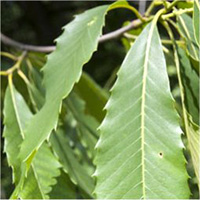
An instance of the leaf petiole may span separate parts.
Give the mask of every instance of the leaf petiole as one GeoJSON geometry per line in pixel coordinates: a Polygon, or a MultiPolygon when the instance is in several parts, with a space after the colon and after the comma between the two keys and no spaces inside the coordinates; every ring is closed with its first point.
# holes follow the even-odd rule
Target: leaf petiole
{"type": "Polygon", "coordinates": [[[8,76],[14,72],[15,70],[19,69],[21,64],[23,60],[26,55],[26,53],[28,52],[24,51],[21,56],[17,58],[17,61],[12,67],[5,71],[0,71],[0,75],[3,76],[8,76]]]}

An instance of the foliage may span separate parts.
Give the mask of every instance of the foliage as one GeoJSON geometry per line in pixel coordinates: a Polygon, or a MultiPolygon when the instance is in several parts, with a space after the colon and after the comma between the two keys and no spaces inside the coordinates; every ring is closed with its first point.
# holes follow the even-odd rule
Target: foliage
{"type": "MultiPolygon", "coordinates": [[[[76,198],[121,199],[179,199],[198,198],[199,172],[199,90],[199,1],[181,3],[176,0],[171,3],[164,1],[153,1],[143,17],[134,7],[122,0],[109,5],[104,5],[90,9],[76,16],[72,22],[64,26],[62,35],[56,39],[56,49],[45,58],[45,53],[12,51],[8,52],[1,52],[2,58],[8,58],[14,63],[12,67],[4,66],[1,72],[2,77],[1,98],[3,106],[3,125],[4,151],[6,155],[8,164],[12,169],[12,176],[15,187],[10,199],[72,199],[76,198]],[[100,86],[83,70],[83,66],[90,60],[93,54],[97,49],[102,33],[106,14],[112,10],[121,8],[125,8],[133,12],[139,20],[139,24],[123,34],[122,39],[125,48],[128,52],[118,72],[114,71],[104,89],[100,86]]],[[[136,22],[126,22],[124,26],[129,25],[136,22]]]]}

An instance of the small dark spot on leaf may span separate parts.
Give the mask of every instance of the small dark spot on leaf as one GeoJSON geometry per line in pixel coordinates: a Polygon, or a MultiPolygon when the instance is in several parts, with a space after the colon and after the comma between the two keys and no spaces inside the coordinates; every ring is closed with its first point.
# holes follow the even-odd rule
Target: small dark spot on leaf
{"type": "Polygon", "coordinates": [[[163,153],[161,152],[160,151],[159,155],[162,159],[163,156],[163,153]]]}

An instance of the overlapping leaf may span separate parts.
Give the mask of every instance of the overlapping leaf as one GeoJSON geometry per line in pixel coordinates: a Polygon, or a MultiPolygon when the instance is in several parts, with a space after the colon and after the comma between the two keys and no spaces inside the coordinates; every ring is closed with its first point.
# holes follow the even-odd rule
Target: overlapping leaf
{"type": "Polygon", "coordinates": [[[32,164],[32,168],[33,169],[28,172],[28,177],[25,181],[24,186],[21,192],[20,193],[20,197],[24,199],[34,199],[34,197],[38,199],[38,198],[45,199],[49,198],[49,195],[48,195],[51,190],[51,185],[55,185],[57,181],[53,178],[59,176],[60,173],[58,169],[61,166],[50,150],[47,144],[45,143],[44,143],[33,160],[32,164]]]}
{"type": "Polygon", "coordinates": [[[76,193],[77,189],[76,187],[71,181],[69,177],[66,173],[62,171],[60,176],[57,178],[57,182],[56,185],[53,186],[52,190],[49,195],[50,197],[50,199],[75,199],[77,197],[76,193]]]}
{"type": "Polygon", "coordinates": [[[94,158],[94,153],[95,155],[94,148],[98,139],[97,128],[99,125],[99,123],[91,116],[86,114],[85,112],[85,108],[84,101],[79,98],[75,93],[72,93],[67,99],[66,101],[68,109],[71,111],[77,124],[77,130],[79,133],[79,135],[81,142],[83,145],[87,150],[90,158],[94,158]]]}
{"type": "Polygon", "coordinates": [[[186,54],[181,48],[178,48],[178,53],[180,65],[180,69],[183,87],[184,87],[185,103],[186,108],[188,112],[192,117],[193,121],[197,124],[199,124],[199,78],[195,71],[194,71],[186,54]]]}
{"type": "Polygon", "coordinates": [[[200,6],[198,0],[194,0],[194,7],[193,20],[194,32],[195,38],[198,44],[200,45],[200,40],[199,42],[200,38],[200,6]]]}
{"type": "Polygon", "coordinates": [[[4,118],[5,129],[3,135],[5,139],[4,151],[6,152],[9,164],[13,170],[14,184],[24,188],[15,194],[16,195],[22,198],[48,198],[47,194],[51,191],[51,186],[55,184],[55,177],[59,175],[59,169],[60,165],[56,159],[51,152],[46,143],[44,143],[38,153],[34,159],[27,177],[25,183],[23,179],[22,181],[21,169],[20,171],[21,164],[20,160],[18,156],[20,146],[25,136],[25,132],[24,132],[27,122],[32,119],[32,114],[30,111],[23,98],[16,90],[11,83],[9,88],[7,88],[5,99],[4,118]]]}
{"type": "Polygon", "coordinates": [[[64,33],[56,40],[57,44],[56,51],[49,55],[47,63],[43,69],[44,73],[44,82],[46,90],[46,101],[44,105],[40,111],[33,117],[26,131],[27,132],[27,136],[22,144],[21,149],[20,156],[22,160],[26,160],[34,151],[39,148],[44,141],[46,139],[50,136],[51,130],[57,126],[58,115],[61,105],[62,99],[68,95],[72,88],[75,82],[79,80],[81,73],[82,68],[85,63],[89,60],[93,53],[97,48],[98,39],[101,34],[104,21],[104,17],[107,10],[108,6],[102,6],[90,10],[80,15],[76,16],[73,22],[64,27],[64,33]]]}
{"type": "Polygon", "coordinates": [[[200,50],[195,38],[195,35],[193,27],[193,22],[191,17],[186,14],[183,14],[178,17],[178,25],[182,34],[185,38],[186,40],[187,50],[190,57],[192,63],[196,71],[199,73],[199,52],[200,50]]]}
{"type": "Polygon", "coordinates": [[[200,143],[199,139],[200,137],[200,133],[199,126],[197,126],[192,120],[192,118],[188,113],[187,118],[188,123],[187,132],[187,136],[190,150],[193,164],[195,173],[197,177],[198,186],[200,187],[200,170],[199,172],[200,166],[200,159],[199,155],[200,143]]]}
{"type": "Polygon", "coordinates": [[[90,175],[89,175],[83,167],[78,161],[69,145],[69,140],[65,135],[62,130],[60,130],[55,133],[51,135],[50,141],[52,145],[53,150],[55,151],[56,155],[58,155],[59,159],[62,164],[64,171],[69,174],[70,179],[74,182],[72,183],[78,184],[80,188],[82,188],[90,197],[92,196],[92,192],[94,188],[94,182],[90,175]]]}
{"type": "MultiPolygon", "coordinates": [[[[86,183],[87,180],[91,181],[91,177],[87,173],[91,174],[94,171],[91,160],[86,166],[84,166],[87,162],[88,156],[86,159],[84,154],[83,149],[80,148],[81,143],[86,146],[86,150],[91,157],[94,152],[94,147],[97,140],[97,136],[96,129],[99,124],[92,116],[86,115],[85,110],[85,105],[83,101],[76,94],[72,92],[69,96],[64,102],[63,109],[67,109],[67,113],[65,113],[60,121],[64,122],[63,130],[66,130],[66,138],[64,138],[64,144],[68,143],[68,151],[59,151],[59,149],[65,149],[65,144],[63,147],[62,145],[58,146],[56,142],[53,140],[52,144],[55,151],[64,166],[65,171],[69,175],[63,174],[58,178],[59,182],[54,186],[53,190],[50,195],[55,198],[60,198],[63,193],[63,197],[70,197],[73,193],[75,196],[74,185],[69,181],[64,181],[62,177],[68,177],[76,183],[84,182],[86,185],[91,183],[86,183]],[[79,174],[80,172],[79,166],[74,168],[73,169],[74,163],[81,167],[81,173],[86,175],[78,179],[75,178],[75,174],[79,174]],[[69,155],[69,156],[75,158],[71,160],[69,158],[67,161],[67,166],[72,166],[72,170],[67,170],[66,166],[66,162],[65,158],[69,155]],[[82,167],[79,163],[84,156],[86,163],[81,163],[82,167]],[[59,189],[61,183],[63,183],[66,189],[59,189]],[[72,193],[69,194],[68,188],[73,189],[72,193]],[[62,193],[57,192],[56,189],[57,189],[62,193]],[[70,146],[72,143],[75,145],[70,146]],[[83,178],[86,176],[88,179],[83,178]],[[79,139],[81,142],[80,144],[79,139]]],[[[35,101],[38,103],[37,106],[40,106],[44,99],[42,92],[42,87],[39,94],[33,92],[33,97],[40,95],[36,97],[42,101],[35,101]]],[[[40,76],[38,73],[35,78],[38,80],[36,89],[41,87],[41,81],[40,76]]],[[[81,183],[81,188],[88,193],[87,198],[91,196],[91,195],[81,183]]],[[[76,194],[84,194],[82,191],[76,194]]],[[[57,136],[59,133],[53,133],[57,136]]],[[[35,82],[32,83],[34,86],[35,82]]]]}
{"type": "Polygon", "coordinates": [[[25,123],[26,123],[30,120],[32,116],[28,108],[21,95],[15,90],[14,86],[10,87],[12,88],[8,87],[6,91],[4,103],[4,125],[5,125],[3,133],[3,137],[5,138],[4,147],[4,152],[6,152],[8,161],[8,164],[12,167],[13,171],[13,182],[17,184],[19,182],[20,178],[20,163],[18,158],[19,148],[20,145],[24,136],[24,131],[25,123]]]}
{"type": "Polygon", "coordinates": [[[182,150],[183,146],[181,139],[181,130],[178,123],[178,117],[174,109],[172,97],[170,93],[169,82],[167,74],[165,61],[157,29],[151,22],[143,31],[131,48],[124,61],[118,74],[118,78],[112,90],[111,97],[106,106],[107,114],[100,128],[101,135],[97,145],[96,170],[95,175],[97,179],[97,185],[95,191],[97,198],[107,199],[111,198],[124,199],[137,199],[141,198],[146,199],[180,199],[189,198],[189,190],[187,182],[188,176],[185,167],[185,161],[182,150]]]}
{"type": "Polygon", "coordinates": [[[59,111],[62,103],[62,99],[68,96],[74,85],[80,78],[83,66],[92,56],[93,52],[97,50],[98,39],[102,33],[102,29],[104,22],[105,14],[110,10],[117,8],[122,7],[134,10],[126,1],[119,1],[109,5],[100,6],[89,10],[82,14],[76,16],[73,21],[64,27],[64,33],[60,37],[56,39],[57,44],[56,46],[56,50],[48,56],[47,63],[43,68],[44,74],[44,83],[46,91],[46,97],[45,95],[46,102],[40,111],[33,118],[26,131],[28,134],[21,146],[20,156],[21,160],[26,161],[31,158],[33,153],[37,151],[45,139],[49,138],[51,132],[57,125],[59,111]]]}
{"type": "Polygon", "coordinates": [[[97,120],[102,121],[105,115],[105,113],[103,110],[104,107],[108,99],[108,94],[93,81],[86,73],[83,73],[78,83],[75,87],[75,91],[81,96],[86,103],[86,108],[87,112],[88,112],[95,117],[96,117],[97,120]]]}
{"type": "Polygon", "coordinates": [[[196,175],[197,175],[198,183],[200,185],[199,181],[200,179],[199,170],[200,166],[200,162],[199,153],[200,144],[199,137],[200,139],[199,122],[199,78],[192,68],[185,52],[180,48],[178,48],[178,53],[180,64],[181,79],[181,83],[183,86],[183,91],[181,91],[183,94],[182,98],[184,98],[183,101],[183,110],[184,114],[185,129],[188,140],[189,147],[191,154],[193,164],[196,175]]]}

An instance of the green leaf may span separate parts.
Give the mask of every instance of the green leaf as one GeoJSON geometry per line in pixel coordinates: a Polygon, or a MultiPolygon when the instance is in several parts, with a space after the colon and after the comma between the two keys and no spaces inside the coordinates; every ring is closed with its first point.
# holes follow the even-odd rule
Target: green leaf
{"type": "MultiPolygon", "coordinates": [[[[24,186],[19,195],[18,194],[18,198],[27,199],[44,199],[44,197],[43,197],[38,184],[37,183],[36,179],[37,179],[33,171],[33,167],[32,169],[31,167],[28,173],[28,177],[25,181],[24,186]]],[[[13,199],[12,196],[11,199],[13,199]]]]}
{"type": "MultiPolygon", "coordinates": [[[[79,130],[80,128],[78,123],[76,119],[69,109],[67,110],[67,114],[63,122],[64,122],[62,129],[65,130],[66,134],[67,140],[74,154],[78,161],[83,167],[87,172],[90,175],[94,173],[94,170],[95,168],[90,157],[89,158],[88,154],[92,155],[91,154],[88,147],[86,148],[83,146],[82,135],[81,135],[79,130]]],[[[69,175],[70,177],[70,174],[69,175]]]]}
{"type": "MultiPolygon", "coordinates": [[[[35,85],[36,88],[44,95],[45,95],[45,91],[44,86],[42,82],[42,76],[41,72],[39,72],[36,68],[31,65],[31,68],[29,72],[29,76],[30,82],[34,85],[35,85]]],[[[45,64],[44,62],[43,65],[45,64]]],[[[27,65],[26,67],[28,67],[27,65]]]]}
{"type": "Polygon", "coordinates": [[[108,93],[101,88],[90,76],[85,73],[83,73],[78,83],[78,84],[75,85],[75,90],[81,97],[86,103],[86,108],[87,112],[94,116],[97,120],[101,122],[103,119],[105,115],[105,111],[103,111],[103,109],[108,99],[108,93]]]}
{"type": "Polygon", "coordinates": [[[193,20],[194,34],[195,32],[194,36],[195,34],[195,38],[198,44],[200,45],[200,40],[199,42],[200,38],[200,25],[199,27],[200,23],[200,8],[198,0],[194,0],[194,7],[193,20]]]}
{"type": "Polygon", "coordinates": [[[189,0],[190,1],[185,0],[187,1],[178,1],[177,4],[176,4],[179,9],[192,8],[193,6],[193,2],[189,0]]]}
{"type": "Polygon", "coordinates": [[[183,36],[186,40],[186,42],[188,54],[190,57],[191,61],[193,64],[195,70],[199,73],[199,47],[196,41],[194,33],[192,18],[186,14],[181,14],[183,15],[179,15],[178,20],[178,27],[179,27],[181,32],[183,36]]]}
{"type": "Polygon", "coordinates": [[[45,140],[49,138],[51,133],[52,129],[56,128],[59,111],[61,107],[62,99],[66,97],[70,92],[72,90],[73,86],[80,78],[83,65],[91,58],[92,54],[97,48],[98,39],[101,34],[105,16],[108,6],[101,6],[96,8],[89,10],[82,14],[76,16],[74,20],[66,26],[64,28],[64,33],[56,40],[57,42],[56,50],[48,56],[47,63],[43,69],[44,73],[44,81],[46,92],[46,101],[44,105],[40,111],[33,117],[28,126],[26,130],[27,136],[21,146],[20,157],[23,161],[27,160],[35,150],[37,150],[45,140]]]}
{"type": "Polygon", "coordinates": [[[185,102],[185,106],[188,112],[192,117],[193,121],[197,124],[199,124],[199,78],[195,71],[194,71],[186,54],[181,48],[178,48],[178,53],[180,65],[180,69],[182,82],[184,88],[185,102]]]}
{"type": "Polygon", "coordinates": [[[20,162],[18,156],[18,152],[19,154],[20,147],[19,147],[22,141],[22,137],[24,137],[24,131],[25,123],[27,123],[30,119],[32,115],[31,114],[28,107],[25,102],[23,98],[16,90],[13,85],[10,85],[10,87],[7,87],[4,102],[4,126],[3,137],[5,138],[4,147],[4,152],[6,152],[9,166],[11,166],[13,171],[13,181],[16,185],[19,181],[20,177],[20,162]]]}
{"type": "MultiPolygon", "coordinates": [[[[185,52],[180,48],[177,49],[178,56],[177,61],[176,59],[177,64],[180,69],[180,74],[178,74],[181,78],[179,81],[181,93],[183,112],[184,123],[190,151],[193,164],[195,173],[196,174],[199,186],[200,186],[200,181],[199,183],[200,177],[199,173],[200,163],[199,153],[200,141],[199,142],[200,135],[199,126],[194,123],[200,124],[199,123],[199,78],[192,68],[191,69],[190,63],[187,57],[185,52]]],[[[179,70],[177,70],[178,72],[179,73],[179,70]]]]}
{"type": "Polygon", "coordinates": [[[95,190],[96,198],[109,199],[109,198],[116,199],[141,199],[139,198],[148,199],[180,199],[189,198],[190,193],[187,182],[188,176],[185,167],[185,160],[183,154],[183,144],[181,140],[181,130],[178,121],[178,117],[174,107],[174,102],[171,95],[164,56],[161,43],[157,29],[153,23],[147,25],[141,34],[135,42],[128,53],[119,71],[117,80],[112,90],[111,96],[106,106],[107,114],[99,129],[101,134],[100,138],[97,144],[97,154],[95,162],[97,168],[94,175],[97,179],[97,184],[95,190]]]}
{"type": "MultiPolygon", "coordinates": [[[[50,150],[48,145],[46,144],[48,143],[43,143],[37,154],[34,158],[32,164],[33,171],[36,178],[36,180],[35,180],[37,183],[41,192],[43,198],[45,199],[49,198],[47,194],[52,190],[51,185],[57,184],[56,183],[55,177],[59,176],[60,174],[59,168],[62,166],[60,164],[50,150]]],[[[30,198],[28,193],[26,197],[26,198],[30,198]]],[[[27,180],[28,184],[30,184],[29,181],[28,177],[27,180]]],[[[34,190],[31,192],[34,193],[34,190]]],[[[29,191],[30,189],[28,185],[29,191]]],[[[26,187],[26,186],[27,185],[23,186],[26,187]]],[[[24,192],[24,187],[23,190],[24,192]]]]}
{"type": "Polygon", "coordinates": [[[199,126],[194,123],[193,124],[192,118],[188,113],[187,118],[188,123],[187,132],[187,136],[188,140],[189,148],[191,155],[194,168],[195,173],[197,177],[198,185],[200,188],[200,170],[199,172],[200,166],[199,150],[200,144],[199,140],[200,136],[200,133],[199,126]]]}
{"type": "Polygon", "coordinates": [[[40,93],[41,93],[40,91],[33,82],[28,80],[28,79],[24,73],[25,72],[19,71],[18,73],[23,80],[27,88],[31,104],[33,108],[34,112],[37,112],[39,107],[40,109],[44,103],[44,98],[41,97],[40,93]]]}
{"type": "Polygon", "coordinates": [[[45,53],[35,52],[29,52],[28,55],[28,59],[31,63],[31,65],[32,65],[38,69],[41,69],[44,65],[44,64],[46,61],[46,55],[45,53]]]}
{"type": "MultiPolygon", "coordinates": [[[[72,92],[72,94],[64,101],[63,110],[67,103],[67,115],[63,116],[65,119],[59,120],[66,125],[65,126],[64,129],[68,130],[67,135],[68,139],[69,139],[71,135],[75,140],[69,140],[69,143],[75,142],[73,143],[78,146],[80,145],[79,140],[80,137],[81,142],[86,148],[87,151],[91,158],[94,151],[94,147],[97,141],[97,135],[96,130],[99,124],[94,118],[89,115],[88,116],[85,112],[85,105],[84,101],[79,98],[76,94],[72,92]],[[69,122],[73,127],[70,127],[70,133],[69,130],[69,122]],[[68,118],[72,115],[70,122],[68,121],[68,118]],[[77,137],[74,138],[75,134],[77,137]]],[[[40,100],[35,102],[37,102],[36,106],[40,105],[44,101],[44,97],[41,86],[40,74],[35,74],[35,81],[32,81],[31,85],[35,85],[35,82],[37,82],[37,87],[35,86],[37,88],[41,88],[39,92],[35,93],[35,90],[33,90],[33,97],[38,99],[40,100]]],[[[62,192],[60,195],[58,192],[54,191],[59,188],[61,185],[58,183],[55,187],[53,193],[50,195],[56,196],[54,195],[59,196],[64,193],[62,191],[62,189],[58,189],[62,192]]],[[[84,157],[82,150],[78,152],[79,156],[78,160],[80,161],[80,157],[84,157]]],[[[92,174],[94,170],[94,166],[92,166],[92,170],[91,172],[91,167],[90,165],[88,171],[91,175],[92,174]]],[[[73,181],[74,176],[73,172],[71,177],[70,177],[73,181]]],[[[68,192],[66,195],[66,190],[65,190],[64,197],[68,196],[68,192]]],[[[71,163],[69,159],[69,165],[73,164],[74,161],[71,163]]],[[[73,146],[73,151],[76,151],[77,149],[75,150],[73,146]]],[[[81,192],[82,196],[85,193],[81,192]]],[[[59,178],[60,182],[61,181],[63,180],[59,178]]],[[[83,166],[87,168],[88,168],[88,166],[83,166]]],[[[89,164],[91,165],[91,160],[89,164]]],[[[38,155],[40,151],[41,150],[39,150],[38,155]]],[[[72,149],[71,152],[73,154],[72,149]]],[[[83,159],[87,159],[89,158],[85,158],[83,159]]],[[[71,175],[69,172],[69,176],[71,175]]]]}
{"type": "Polygon", "coordinates": [[[71,93],[73,94],[70,94],[66,101],[67,106],[70,110],[72,113],[77,124],[77,130],[79,133],[79,135],[81,142],[88,152],[88,156],[93,159],[95,154],[94,148],[97,142],[98,136],[97,132],[97,128],[99,125],[99,123],[91,116],[86,114],[85,111],[85,105],[84,101],[79,98],[75,93],[71,93]]]}
{"type": "Polygon", "coordinates": [[[31,166],[31,169],[25,181],[20,169],[21,165],[21,162],[18,156],[19,152],[19,148],[25,136],[24,132],[25,134],[26,123],[31,120],[32,114],[29,109],[23,98],[17,91],[11,83],[7,89],[5,99],[4,117],[4,121],[5,127],[3,135],[5,139],[4,151],[6,152],[9,164],[13,170],[13,179],[16,186],[16,193],[20,192],[19,197],[22,198],[48,198],[47,194],[51,191],[51,186],[55,184],[54,176],[55,177],[59,175],[59,169],[60,165],[56,159],[51,152],[49,148],[45,142],[35,157],[31,166]],[[17,190],[22,187],[22,190],[17,190]]]}
{"type": "Polygon", "coordinates": [[[71,179],[74,184],[78,184],[86,193],[92,197],[92,192],[94,188],[94,182],[90,175],[89,175],[83,167],[78,161],[69,145],[69,141],[61,129],[59,130],[57,130],[57,132],[52,134],[50,140],[52,147],[59,159],[62,164],[64,171],[69,174],[70,179],[71,179]]]}
{"type": "Polygon", "coordinates": [[[76,197],[76,186],[72,183],[67,174],[62,171],[61,170],[61,175],[57,178],[57,182],[56,185],[53,186],[52,190],[49,195],[50,197],[50,199],[75,199],[76,197]]]}
{"type": "MultiPolygon", "coordinates": [[[[74,93],[72,93],[67,99],[67,100],[63,103],[68,102],[67,104],[72,113],[73,117],[77,121],[76,128],[80,133],[80,137],[82,142],[87,148],[89,150],[90,156],[91,156],[94,151],[94,147],[97,141],[97,135],[96,130],[99,124],[95,119],[88,115],[84,114],[85,108],[85,103],[74,93]]],[[[67,177],[69,177],[65,174],[58,178],[59,182],[53,187],[53,190],[50,195],[54,197],[54,199],[59,197],[63,199],[64,197],[68,197],[70,198],[72,194],[76,195],[75,190],[70,193],[69,192],[66,188],[62,188],[68,185],[71,189],[75,187],[73,183],[72,184],[70,180],[62,180],[67,177]],[[61,184],[62,183],[65,185],[61,186],[61,184]]],[[[23,190],[20,195],[22,196],[20,197],[26,198],[30,196],[30,198],[34,198],[36,194],[41,195],[36,197],[38,198],[42,195],[44,199],[44,195],[40,192],[40,193],[36,191],[38,190],[40,191],[35,183],[35,177],[31,170],[30,172],[27,172],[30,174],[30,178],[26,181],[23,190]]],[[[39,107],[44,100],[43,98],[44,98],[41,90],[38,92],[37,90],[33,90],[33,98],[36,98],[40,100],[36,103],[37,108],[39,107]]],[[[32,163],[33,166],[35,162],[44,162],[44,158],[42,158],[42,154],[40,152],[42,151],[44,143],[38,152],[32,163]]],[[[37,82],[37,87],[41,88],[41,80],[39,80],[40,75],[38,73],[35,78],[37,79],[34,79],[40,82],[37,82]]],[[[74,160],[71,162],[69,159],[69,165],[74,164],[74,160]]],[[[41,177],[44,175],[42,174],[36,174],[37,177],[41,177]]],[[[35,86],[35,82],[31,82],[31,86],[35,86]]],[[[74,176],[73,172],[72,175],[72,179],[73,181],[74,176]]],[[[50,160],[49,156],[46,158],[50,160]]],[[[51,174],[53,172],[47,171],[51,174]]],[[[73,154],[72,150],[70,149],[71,150],[71,154],[73,154]]],[[[67,117],[69,114],[71,113],[67,113],[67,117]]],[[[44,178],[47,176],[44,172],[45,177],[44,178]]],[[[34,169],[36,168],[37,171],[37,165],[34,169]]],[[[46,162],[47,163],[50,165],[50,163],[46,162]]],[[[51,164],[52,166],[54,163],[51,164]]],[[[73,134],[75,134],[74,131],[73,134]]],[[[70,172],[69,175],[71,175],[70,172]]]]}

